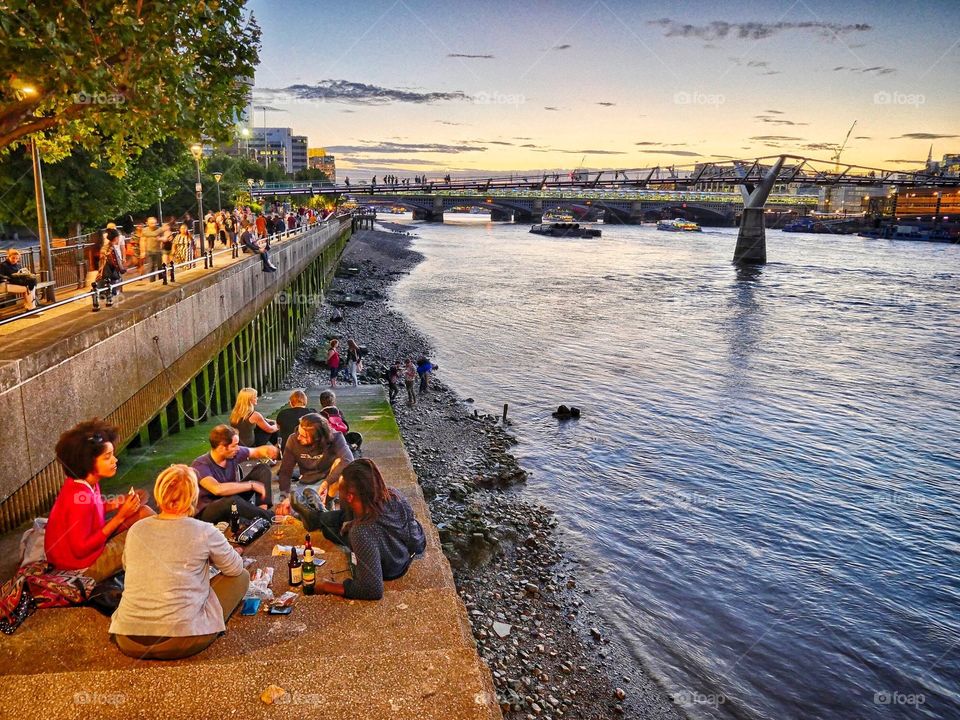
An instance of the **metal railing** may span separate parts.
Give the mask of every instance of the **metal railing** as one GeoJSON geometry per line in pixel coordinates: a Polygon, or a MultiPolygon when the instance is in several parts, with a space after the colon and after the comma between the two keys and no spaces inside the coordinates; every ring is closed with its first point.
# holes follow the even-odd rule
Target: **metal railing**
{"type": "MultiPolygon", "coordinates": [[[[215,258],[222,258],[228,254],[233,258],[239,257],[243,252],[243,247],[237,243],[232,243],[226,247],[216,251],[209,249],[201,256],[178,263],[166,263],[161,270],[142,274],[130,279],[75,295],[69,298],[53,303],[0,320],[0,327],[17,321],[34,317],[42,312],[84,301],[91,301],[94,311],[100,310],[101,299],[112,298],[117,290],[139,282],[161,281],[165,285],[175,281],[177,271],[181,269],[191,269],[202,263],[205,270],[215,268],[215,258]]],[[[343,215],[331,215],[324,219],[302,225],[297,228],[282,231],[266,237],[265,241],[269,245],[293,239],[309,230],[320,227],[331,222],[338,222],[343,215]]]]}

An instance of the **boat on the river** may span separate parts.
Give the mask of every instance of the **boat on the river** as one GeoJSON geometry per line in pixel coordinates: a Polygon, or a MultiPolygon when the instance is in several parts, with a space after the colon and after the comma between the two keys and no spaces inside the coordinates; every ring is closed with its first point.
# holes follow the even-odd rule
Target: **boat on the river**
{"type": "Polygon", "coordinates": [[[537,234],[553,237],[596,238],[601,236],[600,229],[582,227],[579,223],[572,223],[564,222],[562,223],[546,223],[536,224],[531,227],[530,232],[537,234]]]}
{"type": "Polygon", "coordinates": [[[678,232],[697,232],[701,231],[701,227],[696,223],[680,218],[676,218],[671,220],[660,220],[657,224],[657,229],[660,230],[678,232]]]}

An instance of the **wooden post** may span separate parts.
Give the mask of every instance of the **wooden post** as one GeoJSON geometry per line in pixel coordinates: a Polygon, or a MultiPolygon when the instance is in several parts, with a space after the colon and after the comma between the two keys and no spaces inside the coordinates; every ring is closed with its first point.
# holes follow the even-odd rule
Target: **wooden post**
{"type": "Polygon", "coordinates": [[[508,405],[506,402],[503,406],[502,420],[502,424],[506,425],[507,423],[508,405]]]}

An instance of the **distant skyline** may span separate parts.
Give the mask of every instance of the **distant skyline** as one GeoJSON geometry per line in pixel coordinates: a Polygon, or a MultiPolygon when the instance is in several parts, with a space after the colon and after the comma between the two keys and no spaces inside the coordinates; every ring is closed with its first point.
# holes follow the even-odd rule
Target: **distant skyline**
{"type": "Polygon", "coordinates": [[[255,92],[254,125],[291,127],[337,156],[339,173],[361,177],[395,171],[399,174],[678,165],[727,157],[751,157],[788,153],[830,159],[853,122],[857,121],[841,159],[868,166],[910,169],[925,160],[931,143],[936,157],[960,150],[960,2],[945,0],[922,2],[817,1],[640,3],[611,0],[591,2],[447,2],[404,0],[319,6],[305,0],[254,0],[249,4],[264,32],[255,92]]]}

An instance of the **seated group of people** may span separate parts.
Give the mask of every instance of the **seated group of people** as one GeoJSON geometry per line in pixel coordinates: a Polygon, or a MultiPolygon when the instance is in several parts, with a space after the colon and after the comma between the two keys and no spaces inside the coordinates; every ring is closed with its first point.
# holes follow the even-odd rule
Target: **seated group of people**
{"type": "MultiPolygon", "coordinates": [[[[268,442],[251,447],[243,443],[241,428],[221,423],[209,432],[210,451],[194,460],[191,466],[174,463],[157,476],[152,493],[158,512],[148,507],[146,493],[137,490],[105,501],[99,483],[116,475],[118,430],[100,418],[83,422],[60,435],[55,454],[67,477],[48,519],[44,543],[47,561],[57,569],[79,571],[99,582],[126,570],[124,592],[110,625],[110,634],[123,653],[141,659],[172,659],[190,656],[207,648],[225,629],[225,622],[246,593],[250,579],[242,559],[214,524],[230,517],[234,504],[242,518],[252,519],[296,512],[308,531],[322,531],[326,538],[351,550],[353,577],[341,583],[317,581],[315,591],[359,599],[381,599],[384,581],[403,576],[414,557],[425,550],[425,535],[408,502],[397,490],[388,487],[372,459],[354,459],[344,437],[323,414],[308,409],[306,395],[297,390],[275,423],[255,416],[256,392],[249,388],[242,390],[246,421],[268,434],[268,442]],[[271,466],[255,460],[275,461],[281,454],[272,434],[285,437],[278,477],[282,493],[289,494],[295,470],[302,485],[318,484],[317,489],[291,495],[273,505],[271,466]],[[210,580],[211,565],[221,572],[210,580]]],[[[328,412],[336,412],[335,397],[326,396],[328,412]]]]}

